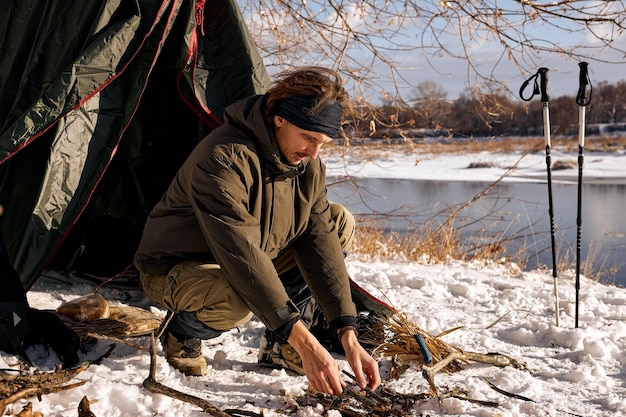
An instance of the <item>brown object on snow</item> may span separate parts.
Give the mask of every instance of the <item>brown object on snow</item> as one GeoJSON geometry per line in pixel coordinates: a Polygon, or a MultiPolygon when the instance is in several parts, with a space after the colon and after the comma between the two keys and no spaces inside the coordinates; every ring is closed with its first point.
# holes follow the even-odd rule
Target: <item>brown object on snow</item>
{"type": "Polygon", "coordinates": [[[32,404],[32,402],[28,402],[23,408],[16,416],[17,417],[43,417],[42,413],[37,411],[33,411],[32,404]]]}
{"type": "Polygon", "coordinates": [[[163,321],[157,315],[147,310],[138,307],[130,306],[111,306],[109,309],[109,314],[107,318],[96,319],[91,321],[81,321],[75,320],[63,315],[59,315],[65,325],[76,332],[83,342],[94,335],[123,339],[131,337],[145,336],[157,330],[163,321]]]}
{"type": "Polygon", "coordinates": [[[110,317],[110,310],[107,301],[102,295],[96,293],[92,293],[62,304],[62,305],[57,308],[56,313],[80,322],[89,321],[106,318],[110,317]]]}
{"type": "Polygon", "coordinates": [[[160,325],[162,321],[158,316],[147,310],[132,306],[109,306],[107,300],[102,296],[96,293],[92,293],[63,304],[57,308],[56,312],[67,327],[75,331],[83,342],[93,334],[114,338],[126,338],[147,335],[155,331],[160,325]]]}
{"type": "MultiPolygon", "coordinates": [[[[54,393],[75,388],[83,385],[88,381],[81,381],[76,383],[66,384],[79,373],[86,369],[88,365],[84,364],[78,367],[70,369],[60,369],[60,367],[51,372],[19,373],[0,371],[0,415],[4,415],[8,406],[19,400],[32,397],[40,398],[45,394],[54,393]]],[[[23,415],[28,416],[30,410],[26,407],[23,415]]],[[[33,412],[33,417],[38,415],[33,412]]]]}
{"type": "Polygon", "coordinates": [[[88,396],[83,396],[83,397],[79,403],[78,410],[78,417],[96,417],[94,413],[91,411],[90,407],[90,403],[93,403],[86,397],[88,396]]]}

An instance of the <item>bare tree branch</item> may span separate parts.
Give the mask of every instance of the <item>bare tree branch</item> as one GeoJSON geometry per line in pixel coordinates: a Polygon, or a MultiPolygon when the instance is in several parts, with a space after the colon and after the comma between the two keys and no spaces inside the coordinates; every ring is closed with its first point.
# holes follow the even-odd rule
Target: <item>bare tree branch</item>
{"type": "Polygon", "coordinates": [[[441,71],[439,59],[461,60],[467,65],[466,84],[474,94],[499,89],[511,92],[503,79],[496,76],[497,70],[509,63],[522,75],[532,73],[551,56],[607,63],[622,63],[626,52],[626,44],[619,40],[626,26],[626,6],[621,0],[594,2],[579,0],[543,1],[513,0],[421,0],[395,1],[373,0],[346,2],[339,0],[304,0],[296,2],[285,0],[238,1],[269,70],[282,70],[301,65],[324,65],[336,69],[345,76],[356,100],[366,104],[376,95],[399,101],[417,85],[409,79],[409,71],[423,70],[423,62],[433,71],[441,71]]]}

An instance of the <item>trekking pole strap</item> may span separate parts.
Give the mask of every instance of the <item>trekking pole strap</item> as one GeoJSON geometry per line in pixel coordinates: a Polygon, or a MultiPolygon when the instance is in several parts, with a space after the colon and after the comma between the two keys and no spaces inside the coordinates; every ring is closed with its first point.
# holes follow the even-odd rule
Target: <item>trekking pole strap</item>
{"type": "Polygon", "coordinates": [[[538,82],[539,72],[537,72],[523,83],[519,91],[520,98],[524,101],[529,101],[536,95],[541,94],[540,89],[538,82]],[[533,87],[530,97],[524,97],[524,92],[530,84],[533,81],[533,87]]]}

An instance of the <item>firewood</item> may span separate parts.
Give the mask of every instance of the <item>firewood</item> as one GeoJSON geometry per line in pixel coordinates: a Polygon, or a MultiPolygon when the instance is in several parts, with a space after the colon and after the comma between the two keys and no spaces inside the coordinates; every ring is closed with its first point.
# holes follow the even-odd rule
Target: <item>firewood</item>
{"type": "Polygon", "coordinates": [[[94,413],[91,411],[90,406],[91,403],[86,396],[83,396],[83,397],[79,403],[78,408],[78,417],[96,417],[94,413]]]}
{"type": "Polygon", "coordinates": [[[1,400],[0,401],[0,415],[4,414],[4,411],[8,405],[13,403],[21,399],[35,396],[40,398],[42,395],[59,392],[75,388],[83,385],[88,381],[82,381],[77,383],[61,386],[43,388],[39,387],[33,387],[25,388],[16,392],[10,396],[1,400]]]}
{"type": "MultiPolygon", "coordinates": [[[[401,360],[421,366],[422,373],[429,385],[429,392],[432,397],[438,397],[438,392],[434,379],[436,374],[440,372],[457,372],[463,369],[465,365],[475,362],[483,363],[499,367],[511,366],[517,369],[525,369],[525,366],[507,355],[496,353],[481,353],[469,351],[447,343],[417,326],[409,317],[402,313],[398,312],[389,317],[379,317],[374,327],[369,331],[364,333],[361,337],[365,338],[364,342],[375,347],[372,352],[380,357],[392,357],[396,360],[401,360]],[[426,346],[420,346],[420,341],[426,346]]],[[[460,328],[458,327],[442,333],[442,336],[460,328]]]]}
{"type": "Polygon", "coordinates": [[[151,358],[149,375],[143,383],[143,387],[152,392],[158,394],[166,395],[172,398],[192,404],[197,406],[210,415],[217,417],[230,417],[232,416],[222,411],[218,407],[203,399],[187,394],[164,385],[156,381],[156,362],[157,358],[156,351],[156,338],[154,333],[151,334],[150,352],[151,358]]]}
{"type": "Polygon", "coordinates": [[[32,406],[32,402],[28,402],[23,408],[16,416],[17,417],[43,417],[42,413],[37,411],[33,411],[32,406]]]}
{"type": "Polygon", "coordinates": [[[8,397],[25,388],[32,387],[42,389],[56,388],[69,381],[81,372],[88,368],[88,364],[84,364],[75,368],[65,369],[58,368],[51,372],[42,372],[36,371],[32,373],[28,373],[20,371],[16,373],[11,373],[3,371],[0,372],[0,398],[6,399],[8,397]]]}

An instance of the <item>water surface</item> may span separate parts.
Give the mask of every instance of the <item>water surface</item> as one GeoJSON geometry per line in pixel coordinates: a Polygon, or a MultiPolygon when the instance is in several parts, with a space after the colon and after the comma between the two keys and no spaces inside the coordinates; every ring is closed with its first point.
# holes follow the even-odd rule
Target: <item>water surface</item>
{"type": "MultiPolygon", "coordinates": [[[[602,280],[626,286],[626,221],[624,211],[626,204],[626,184],[582,184],[581,225],[577,226],[578,185],[554,182],[552,186],[556,244],[557,254],[575,262],[578,229],[581,234],[581,263],[589,256],[596,264],[595,269],[607,270],[602,280]]],[[[398,232],[409,232],[441,210],[452,205],[467,202],[486,189],[491,184],[480,182],[448,181],[431,181],[363,178],[348,182],[336,182],[329,178],[329,199],[343,204],[360,217],[378,218],[386,229],[398,232]]],[[[545,183],[526,183],[504,182],[496,185],[484,196],[457,215],[457,225],[466,224],[466,238],[483,230],[490,234],[504,231],[507,236],[516,234],[521,237],[517,242],[526,246],[529,256],[527,269],[533,269],[538,263],[552,268],[550,234],[550,223],[548,209],[548,189],[545,183]]],[[[513,252],[517,250],[515,242],[509,250],[513,252]]]]}

